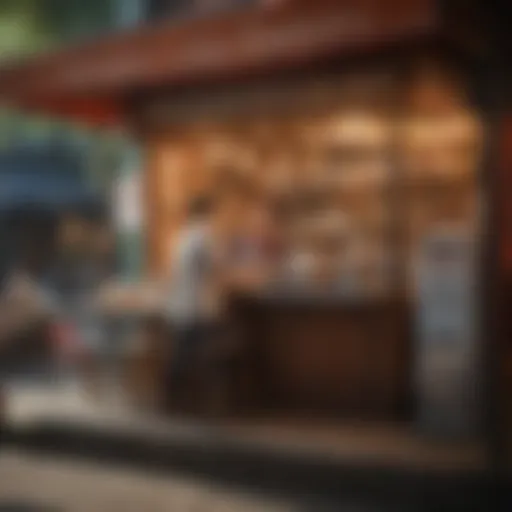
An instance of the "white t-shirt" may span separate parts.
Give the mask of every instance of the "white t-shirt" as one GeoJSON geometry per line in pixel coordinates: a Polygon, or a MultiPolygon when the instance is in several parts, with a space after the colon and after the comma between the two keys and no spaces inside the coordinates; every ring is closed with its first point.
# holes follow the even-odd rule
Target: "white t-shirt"
{"type": "Polygon", "coordinates": [[[210,289],[213,269],[211,240],[210,233],[206,225],[198,223],[184,228],[178,239],[173,256],[170,306],[169,311],[171,320],[179,324],[185,324],[210,319],[214,313],[214,308],[211,300],[210,289]]]}

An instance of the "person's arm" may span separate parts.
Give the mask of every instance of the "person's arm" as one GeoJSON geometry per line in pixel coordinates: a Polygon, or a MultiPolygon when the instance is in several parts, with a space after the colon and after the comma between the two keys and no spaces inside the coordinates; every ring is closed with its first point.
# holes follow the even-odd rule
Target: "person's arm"
{"type": "Polygon", "coordinates": [[[274,267],[270,262],[257,258],[233,264],[228,258],[224,257],[218,261],[215,270],[215,277],[217,285],[225,290],[232,291],[248,292],[257,290],[266,285],[271,279],[274,273],[274,267]]]}

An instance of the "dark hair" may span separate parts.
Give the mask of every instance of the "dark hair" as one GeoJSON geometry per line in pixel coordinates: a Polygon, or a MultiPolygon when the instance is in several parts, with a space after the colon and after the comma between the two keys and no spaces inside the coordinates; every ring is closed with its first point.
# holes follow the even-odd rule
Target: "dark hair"
{"type": "Polygon", "coordinates": [[[213,209],[214,204],[212,198],[209,196],[204,195],[193,198],[189,205],[188,209],[188,213],[189,217],[198,218],[202,218],[210,215],[213,209]]]}

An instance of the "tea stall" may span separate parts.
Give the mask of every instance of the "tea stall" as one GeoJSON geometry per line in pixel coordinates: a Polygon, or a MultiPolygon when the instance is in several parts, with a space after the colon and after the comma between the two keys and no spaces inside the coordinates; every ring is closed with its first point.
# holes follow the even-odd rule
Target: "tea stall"
{"type": "Polygon", "coordinates": [[[231,414],[282,417],[384,420],[398,426],[417,424],[425,430],[454,431],[482,442],[483,407],[480,399],[482,322],[476,287],[480,275],[484,220],[482,214],[489,195],[481,180],[485,142],[484,109],[474,98],[475,76],[464,49],[452,40],[433,1],[380,1],[338,2],[286,2],[273,7],[257,7],[209,19],[189,20],[179,27],[163,24],[30,61],[2,71],[0,97],[23,107],[101,125],[125,125],[144,146],[148,276],[163,277],[190,198],[213,187],[225,167],[233,168],[266,196],[279,199],[285,211],[282,221],[287,256],[280,273],[266,288],[236,297],[231,309],[244,350],[231,374],[231,414]],[[457,297],[455,309],[439,309],[436,297],[457,297]],[[441,426],[430,420],[455,408],[459,411],[441,426]],[[312,255],[320,255],[322,273],[309,263],[312,255]],[[163,43],[168,51],[157,51],[163,43]]]}

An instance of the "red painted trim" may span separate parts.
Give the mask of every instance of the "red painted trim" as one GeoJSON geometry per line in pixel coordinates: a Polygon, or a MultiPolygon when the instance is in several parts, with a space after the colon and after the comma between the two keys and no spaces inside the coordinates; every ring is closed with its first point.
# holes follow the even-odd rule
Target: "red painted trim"
{"type": "Polygon", "coordinates": [[[288,1],[280,8],[254,8],[210,19],[191,20],[177,25],[169,22],[130,33],[121,34],[83,46],[40,57],[0,70],[0,100],[34,109],[41,108],[60,115],[90,119],[93,123],[97,117],[81,106],[94,104],[100,119],[118,118],[119,98],[129,92],[164,85],[207,83],[223,76],[233,76],[297,68],[305,64],[352,52],[360,48],[371,47],[436,33],[438,24],[432,0],[331,0],[301,1],[288,1]]]}

